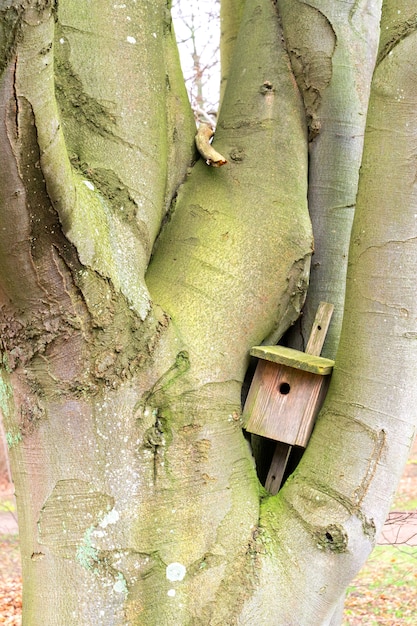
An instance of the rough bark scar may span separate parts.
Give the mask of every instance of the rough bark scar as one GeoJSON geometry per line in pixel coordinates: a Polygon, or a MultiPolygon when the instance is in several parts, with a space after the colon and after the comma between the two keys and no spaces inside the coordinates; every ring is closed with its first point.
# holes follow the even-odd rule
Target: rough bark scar
{"type": "Polygon", "coordinates": [[[210,141],[214,134],[214,130],[210,124],[201,124],[197,132],[195,139],[196,147],[200,154],[205,160],[206,164],[215,167],[220,167],[226,164],[227,160],[218,152],[213,147],[210,142],[210,141]]]}
{"type": "Polygon", "coordinates": [[[69,275],[72,279],[70,269],[60,253],[59,248],[55,245],[53,245],[51,250],[52,254],[52,260],[57,271],[59,275],[62,280],[63,289],[65,293],[70,300],[72,295],[69,288],[68,283],[69,275]]]}
{"type": "Polygon", "coordinates": [[[365,496],[374,477],[386,443],[386,433],[384,429],[382,429],[377,434],[375,438],[374,447],[371,455],[368,461],[368,464],[366,472],[359,486],[354,492],[356,505],[360,506],[365,496]]]}
{"type": "Polygon", "coordinates": [[[293,6],[291,12],[296,12],[302,17],[302,21],[310,24],[310,32],[306,31],[301,37],[291,29],[291,26],[284,21],[284,33],[294,75],[296,81],[303,97],[309,132],[309,140],[313,141],[320,131],[321,125],[319,111],[324,92],[331,82],[333,71],[333,55],[336,48],[337,40],[336,33],[330,21],[325,14],[317,8],[309,4],[297,2],[297,7],[293,6]],[[317,33],[321,33],[321,40],[319,49],[315,43],[315,37],[317,33]],[[314,37],[309,34],[314,32],[314,37]]]}
{"type": "Polygon", "coordinates": [[[341,553],[347,551],[348,541],[348,536],[345,530],[341,524],[329,524],[328,526],[321,528],[314,533],[320,549],[323,549],[341,553]]]}
{"type": "Polygon", "coordinates": [[[328,502],[328,511],[336,503],[342,507],[351,515],[355,515],[361,521],[364,534],[373,541],[377,530],[373,518],[368,519],[361,510],[362,503],[376,474],[380,462],[386,446],[386,432],[383,428],[377,432],[367,429],[368,436],[372,437],[372,446],[366,467],[360,482],[350,497],[332,488],[328,485],[303,477],[299,486],[299,494],[297,499],[287,499],[285,491],[281,492],[282,497],[291,511],[297,518],[305,529],[314,536],[319,548],[343,553],[347,548],[347,536],[342,523],[332,521],[325,526],[316,523],[314,515],[314,505],[320,501],[323,510],[324,503],[328,502]],[[316,494],[320,494],[319,499],[316,494]]]}
{"type": "Polygon", "coordinates": [[[164,394],[177,380],[189,370],[190,366],[189,354],[185,351],[180,351],[176,356],[174,364],[165,372],[160,377],[154,384],[145,396],[144,399],[138,402],[134,409],[135,412],[146,409],[146,407],[150,408],[151,410],[162,406],[164,402],[164,394]]]}
{"type": "Polygon", "coordinates": [[[167,391],[175,382],[189,370],[190,366],[189,356],[186,351],[180,351],[176,356],[174,364],[165,372],[161,376],[139,402],[134,406],[134,412],[139,420],[145,419],[146,420],[148,416],[152,416],[152,423],[150,427],[145,430],[144,435],[143,443],[145,447],[151,448],[153,455],[153,480],[155,485],[157,480],[158,468],[162,461],[165,452],[166,436],[166,424],[161,412],[169,402],[166,397],[167,391]]]}
{"type": "Polygon", "coordinates": [[[414,34],[417,29],[417,14],[411,18],[398,25],[393,32],[390,39],[380,51],[376,63],[376,68],[401,41],[410,35],[414,34]]]}
{"type": "Polygon", "coordinates": [[[163,455],[163,449],[165,445],[165,439],[164,435],[163,424],[158,415],[158,410],[154,408],[153,415],[155,420],[154,425],[147,430],[144,435],[144,445],[152,449],[153,455],[153,482],[156,484],[158,472],[158,467],[161,462],[161,458],[163,455]]]}

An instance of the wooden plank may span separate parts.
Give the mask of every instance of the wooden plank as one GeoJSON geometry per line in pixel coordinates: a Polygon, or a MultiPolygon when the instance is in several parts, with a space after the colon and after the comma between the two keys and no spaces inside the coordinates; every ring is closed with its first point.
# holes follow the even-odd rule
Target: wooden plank
{"type": "Polygon", "coordinates": [[[306,447],[317,413],[321,405],[322,392],[323,386],[327,386],[329,377],[322,376],[270,362],[262,359],[258,364],[246,402],[243,413],[243,425],[248,432],[289,444],[306,447]]]}
{"type": "Polygon", "coordinates": [[[285,365],[296,369],[310,372],[315,374],[326,375],[331,374],[334,364],[333,360],[318,356],[309,354],[283,346],[276,345],[274,346],[256,346],[252,348],[250,352],[252,356],[279,364],[285,365]]]}
{"type": "Polygon", "coordinates": [[[305,352],[309,354],[319,356],[321,353],[334,309],[334,305],[326,302],[320,302],[313,324],[309,340],[306,347],[305,352]]]}
{"type": "MultiPolygon", "coordinates": [[[[299,426],[296,439],[291,434],[291,442],[297,441],[302,447],[306,447],[317,415],[325,398],[330,380],[330,376],[325,376],[318,379],[319,384],[310,386],[310,401],[305,396],[306,404],[302,410],[303,418],[299,426]]],[[[333,304],[321,302],[317,311],[307,346],[305,356],[310,364],[309,356],[313,355],[316,359],[320,359],[323,368],[323,361],[328,361],[329,370],[326,374],[330,374],[333,368],[334,362],[319,356],[323,346],[334,308],[333,304]]],[[[278,440],[266,481],[265,487],[272,495],[276,495],[280,489],[292,447],[286,443],[278,440]]],[[[297,365],[291,365],[299,369],[306,368],[300,367],[300,356],[304,352],[292,356],[297,359],[297,365]]],[[[279,403],[272,408],[279,413],[283,410],[279,403]]],[[[297,412],[301,407],[291,407],[287,406],[286,409],[297,412]]],[[[281,423],[280,440],[286,427],[281,423]]],[[[308,372],[324,374],[324,371],[306,370],[308,372]]],[[[260,361],[257,369],[262,370],[260,361]]],[[[268,359],[279,363],[283,362],[272,359],[268,359]]],[[[284,433],[284,442],[286,437],[288,433],[284,433]]],[[[301,363],[307,363],[302,358],[301,363]]],[[[291,387],[289,384],[288,395],[291,387]]],[[[278,384],[278,391],[281,385],[278,384]]],[[[301,380],[296,383],[301,384],[301,380]]]]}
{"type": "Polygon", "coordinates": [[[266,490],[273,495],[277,494],[281,485],[288,460],[292,447],[291,446],[281,442],[277,442],[265,485],[266,490]]]}

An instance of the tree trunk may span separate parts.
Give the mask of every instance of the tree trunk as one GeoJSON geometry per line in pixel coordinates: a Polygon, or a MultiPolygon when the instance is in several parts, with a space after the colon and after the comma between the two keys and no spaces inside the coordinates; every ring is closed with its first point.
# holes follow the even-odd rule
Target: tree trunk
{"type": "Polygon", "coordinates": [[[269,558],[265,559],[259,589],[265,589],[272,578],[283,581],[267,601],[261,592],[248,603],[247,615],[259,614],[259,623],[269,624],[268,615],[279,615],[281,624],[329,624],[340,596],[369,554],[382,527],[415,434],[416,387],[414,383],[417,354],[414,347],[416,311],[414,279],[417,250],[415,234],[416,229],[415,158],[417,151],[417,127],[415,119],[417,84],[412,62],[417,46],[415,28],[405,32],[403,27],[411,22],[412,10],[403,6],[401,25],[391,23],[399,15],[391,9],[394,3],[386,3],[381,26],[382,32],[391,32],[391,36],[382,38],[372,87],[356,211],[350,247],[344,320],[336,363],[327,399],[301,463],[278,496],[265,501],[261,516],[269,558]],[[302,599],[294,590],[302,589],[302,599]]]}
{"type": "Polygon", "coordinates": [[[290,337],[291,346],[304,350],[320,301],[332,302],[335,308],[323,351],[323,356],[335,359],[342,323],[349,242],[354,212],[371,80],[377,51],[382,0],[370,2],[317,0],[313,2],[278,0],[295,76],[303,95],[309,127],[309,209],[312,220],[315,246],[309,290],[303,314],[290,337]]]}
{"type": "Polygon", "coordinates": [[[221,67],[220,101],[222,101],[226,89],[227,81],[233,56],[233,52],[238,35],[241,22],[244,5],[244,0],[222,0],[220,8],[221,32],[220,45],[221,67]]]}
{"type": "Polygon", "coordinates": [[[415,259],[414,238],[415,77],[407,76],[415,50],[415,36],[406,37],[387,11],[390,48],[382,46],[374,82],[348,280],[345,320],[329,397],[300,467],[277,496],[269,498],[257,480],[252,455],[241,427],[241,391],[251,345],[280,337],[297,318],[306,294],[313,236],[307,208],[307,122],[313,120],[295,80],[273,1],[247,0],[234,49],[214,144],[229,162],[218,169],[194,158],[194,124],[186,98],[165,0],[152,0],[130,5],[61,0],[59,4],[45,2],[10,3],[1,12],[0,148],[2,153],[0,250],[2,359],[0,401],[9,443],[17,497],[24,578],[24,625],[60,625],[285,624],[329,624],[345,587],[368,554],[384,518],[413,434],[414,308],[412,271],[403,258],[415,259]],[[399,189],[402,211],[391,220],[399,189]]]}

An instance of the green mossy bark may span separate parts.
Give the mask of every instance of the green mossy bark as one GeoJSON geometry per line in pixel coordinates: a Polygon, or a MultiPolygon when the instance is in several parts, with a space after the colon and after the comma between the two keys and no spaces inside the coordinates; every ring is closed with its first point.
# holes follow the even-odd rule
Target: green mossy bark
{"type": "MultiPolygon", "coordinates": [[[[281,333],[297,317],[304,297],[311,250],[311,231],[306,202],[306,135],[300,96],[292,81],[286,51],[276,44],[282,39],[274,8],[270,2],[247,2],[214,142],[230,163],[221,168],[211,168],[199,160],[180,189],[173,210],[159,237],[146,279],[152,298],[169,315],[178,335],[178,348],[186,349],[189,366],[186,375],[167,391],[167,401],[158,400],[159,430],[171,429],[171,442],[166,452],[169,465],[164,500],[156,505],[158,526],[162,528],[169,509],[176,512],[173,518],[174,530],[182,517],[183,525],[175,546],[160,546],[165,559],[177,559],[196,575],[180,585],[177,596],[193,619],[178,614],[176,619],[200,623],[228,623],[236,618],[244,599],[256,583],[257,546],[253,534],[258,521],[259,495],[253,462],[240,428],[240,388],[245,372],[249,348],[273,332],[281,333]],[[204,506],[214,514],[211,533],[196,514],[204,506]],[[186,519],[192,520],[190,534],[184,527],[186,519]],[[204,488],[197,487],[203,470],[204,488]],[[199,603],[193,590],[199,584],[199,603]],[[184,513],[184,497],[191,503],[184,513]],[[217,470],[221,461],[223,466],[221,476],[217,470]]],[[[147,581],[146,594],[150,601],[149,615],[158,607],[158,622],[168,624],[180,609],[168,595],[161,604],[156,577],[147,581]]]]}
{"type": "MultiPolygon", "coordinates": [[[[391,493],[415,425],[403,421],[417,400],[409,378],[415,370],[414,275],[399,264],[416,256],[414,235],[415,89],[415,33],[395,21],[391,3],[386,3],[389,37],[381,51],[371,103],[366,151],[352,248],[346,319],[331,393],[301,466],[278,496],[270,499],[261,491],[240,421],[240,395],[249,347],[267,337],[277,340],[299,313],[305,294],[311,250],[311,227],[307,210],[307,128],[302,99],[293,77],[272,1],[247,0],[214,143],[230,162],[218,170],[198,161],[178,190],[193,152],[193,121],[184,94],[165,1],[110,5],[61,1],[57,14],[51,2],[8,8],[1,23],[12,24],[11,37],[1,30],[0,143],[5,166],[0,169],[1,228],[0,237],[2,365],[0,403],[6,415],[18,501],[23,560],[25,624],[72,625],[271,624],[328,624],[339,596],[371,547],[385,512],[378,509],[380,493],[391,493]],[[388,356],[396,365],[396,387],[383,366],[388,356]],[[386,359],[374,359],[374,345],[384,346],[386,359]],[[391,211],[399,203],[407,209],[393,221],[391,211]],[[391,154],[399,160],[393,179],[391,154]],[[165,216],[166,220],[154,250],[153,245],[165,216]],[[144,283],[150,252],[154,255],[144,283]],[[340,475],[346,466],[356,472],[340,475]]],[[[322,15],[318,17],[327,34],[326,55],[334,48],[333,32],[322,15]]]]}
{"type": "Polygon", "coordinates": [[[230,162],[221,168],[210,168],[201,160],[197,162],[178,194],[174,209],[158,241],[146,278],[153,299],[171,316],[180,336],[190,353],[196,376],[213,381],[234,379],[243,380],[249,348],[274,333],[278,338],[297,317],[305,295],[312,244],[310,222],[307,210],[307,160],[305,127],[300,96],[291,76],[287,54],[280,44],[281,34],[274,8],[269,2],[256,3],[248,2],[246,8],[217,128],[214,145],[230,162]]]}
{"type": "MultiPolygon", "coordinates": [[[[185,93],[165,2],[141,3],[140,7],[109,7],[61,2],[57,14],[52,3],[7,8],[2,25],[15,16],[13,36],[4,43],[4,71],[1,77],[1,182],[2,224],[0,240],[3,363],[13,391],[14,412],[8,418],[14,479],[19,503],[20,536],[23,560],[25,623],[59,623],[124,624],[126,586],[132,582],[136,549],[127,538],[132,523],[127,512],[149,496],[148,476],[154,476],[154,456],[136,419],[136,403],[160,375],[149,359],[168,324],[163,314],[152,312],[143,278],[153,242],[167,208],[194,154],[194,123],[185,93]],[[59,485],[68,485],[68,498],[53,499],[59,485]],[[120,79],[120,59],[123,58],[124,80],[120,79]],[[137,447],[148,450],[142,459],[137,447]],[[138,503],[134,497],[144,484],[138,503]],[[114,503],[115,512],[108,511],[108,503],[114,503]]],[[[168,349],[157,366],[162,369],[171,356],[168,349]]]]}

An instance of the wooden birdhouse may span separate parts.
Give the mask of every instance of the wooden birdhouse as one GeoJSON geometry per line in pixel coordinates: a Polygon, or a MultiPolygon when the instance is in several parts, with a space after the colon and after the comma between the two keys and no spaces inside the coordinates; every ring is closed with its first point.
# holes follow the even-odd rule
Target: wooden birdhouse
{"type": "Polygon", "coordinates": [[[243,424],[246,431],[278,441],[265,487],[272,493],[276,493],[279,489],[292,446],[306,447],[313,428],[315,419],[323,403],[328,387],[333,367],[334,361],[319,356],[323,345],[333,310],[333,305],[326,303],[320,303],[305,353],[300,351],[282,346],[257,346],[251,349],[251,354],[259,359],[243,411],[243,424]]]}

